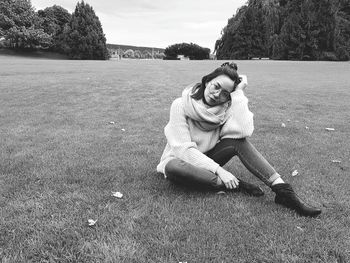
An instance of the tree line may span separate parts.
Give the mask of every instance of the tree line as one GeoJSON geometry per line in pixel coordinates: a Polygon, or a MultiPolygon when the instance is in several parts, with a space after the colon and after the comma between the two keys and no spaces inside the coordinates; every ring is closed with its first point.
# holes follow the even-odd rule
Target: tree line
{"type": "Polygon", "coordinates": [[[145,47],[139,46],[124,45],[114,44],[107,44],[107,48],[108,48],[112,58],[123,58],[144,59],[163,59],[165,55],[164,54],[164,49],[160,48],[145,47]]]}
{"type": "Polygon", "coordinates": [[[57,5],[40,10],[36,12],[33,7],[30,0],[0,0],[0,38],[2,47],[25,50],[33,50],[44,49],[64,54],[73,59],[99,59],[104,60],[109,58],[109,54],[106,45],[106,39],[101,24],[92,7],[82,1],[77,3],[75,11],[71,14],[65,9],[57,5]]]}
{"type": "Polygon", "coordinates": [[[308,60],[324,60],[345,61],[350,59],[350,0],[253,0],[249,0],[247,4],[238,9],[235,15],[228,20],[228,24],[224,27],[221,33],[221,38],[216,41],[215,46],[216,55],[218,59],[249,59],[255,57],[261,58],[266,57],[273,59],[308,60]]]}

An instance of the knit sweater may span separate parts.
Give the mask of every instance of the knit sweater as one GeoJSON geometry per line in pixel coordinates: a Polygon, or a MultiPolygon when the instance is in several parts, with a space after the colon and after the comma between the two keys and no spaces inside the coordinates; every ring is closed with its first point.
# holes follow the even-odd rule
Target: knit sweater
{"type": "MultiPolygon", "coordinates": [[[[169,121],[164,130],[167,141],[166,146],[161,157],[160,162],[157,166],[157,172],[165,174],[164,170],[166,165],[171,159],[178,158],[195,166],[206,169],[214,173],[218,170],[219,164],[204,154],[210,150],[223,138],[233,138],[235,139],[248,137],[252,135],[254,129],[253,118],[253,114],[248,107],[248,100],[242,90],[237,90],[231,93],[231,105],[229,108],[230,114],[228,119],[223,124],[216,128],[211,130],[206,130],[200,129],[194,120],[190,118],[185,114],[184,103],[181,97],[174,100],[170,109],[170,116],[169,121]]],[[[208,107],[209,107],[201,101],[197,101],[208,107]]]]}

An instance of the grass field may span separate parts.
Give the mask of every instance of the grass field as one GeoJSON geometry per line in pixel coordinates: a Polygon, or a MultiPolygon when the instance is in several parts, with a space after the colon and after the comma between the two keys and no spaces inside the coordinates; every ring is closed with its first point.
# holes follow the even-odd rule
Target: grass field
{"type": "Polygon", "coordinates": [[[240,73],[248,75],[249,86],[246,93],[250,100],[250,108],[255,114],[255,131],[251,139],[255,145],[304,199],[324,210],[318,218],[304,218],[274,203],[273,194],[235,159],[229,162],[226,168],[245,180],[261,185],[266,194],[258,199],[237,192],[218,195],[214,192],[195,192],[169,184],[155,169],[165,145],[163,129],[168,120],[170,104],[181,92],[184,86],[197,80],[223,62],[219,61],[161,61],[157,60],[81,61],[55,60],[1,56],[0,64],[0,262],[244,262],[350,262],[350,144],[349,135],[350,107],[350,63],[262,61],[237,61],[240,73]],[[122,200],[110,195],[115,191],[123,192],[122,200]],[[88,226],[88,219],[98,220],[94,226],[88,226]],[[298,170],[299,175],[291,176],[293,170],[298,170]]]}

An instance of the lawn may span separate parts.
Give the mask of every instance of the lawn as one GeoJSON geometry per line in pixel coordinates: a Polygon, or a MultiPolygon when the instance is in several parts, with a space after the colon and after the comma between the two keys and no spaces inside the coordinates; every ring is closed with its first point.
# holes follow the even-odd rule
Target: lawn
{"type": "Polygon", "coordinates": [[[249,86],[246,93],[250,100],[250,109],[255,113],[255,131],[250,140],[296,190],[302,198],[323,209],[321,216],[314,218],[299,217],[294,212],[273,203],[274,194],[254,177],[235,158],[227,164],[226,168],[247,181],[261,185],[266,194],[258,198],[235,193],[198,192],[174,186],[154,171],[166,143],[163,130],[168,120],[170,104],[187,84],[198,81],[223,61],[171,61],[149,60],[74,61],[0,56],[0,258],[2,262],[244,262],[310,262],[341,263],[350,262],[350,146],[349,135],[350,107],[350,62],[237,61],[240,73],[248,75],[249,86]],[[124,195],[121,199],[111,196],[118,191],[124,195]],[[88,219],[98,220],[94,226],[88,226],[88,219]],[[292,176],[293,170],[298,170],[298,175],[292,176]]]}

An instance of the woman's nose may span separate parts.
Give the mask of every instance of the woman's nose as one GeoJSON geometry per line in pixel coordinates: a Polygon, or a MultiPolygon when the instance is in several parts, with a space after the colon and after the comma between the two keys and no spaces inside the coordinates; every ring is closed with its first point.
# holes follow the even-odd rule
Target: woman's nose
{"type": "Polygon", "coordinates": [[[212,95],[216,98],[218,98],[220,95],[220,91],[217,91],[212,95]]]}

